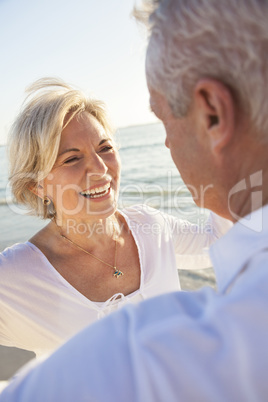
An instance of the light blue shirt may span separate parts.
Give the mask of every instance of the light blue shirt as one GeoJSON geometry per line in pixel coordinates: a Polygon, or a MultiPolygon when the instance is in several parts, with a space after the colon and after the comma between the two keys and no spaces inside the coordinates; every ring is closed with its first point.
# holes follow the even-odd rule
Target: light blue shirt
{"type": "Polygon", "coordinates": [[[83,401],[114,402],[188,401],[223,402],[252,402],[268,400],[268,207],[251,214],[250,219],[254,221],[262,217],[263,229],[258,233],[239,222],[221,239],[211,249],[210,255],[217,275],[219,289],[218,293],[209,288],[205,288],[197,292],[176,292],[148,300],[136,306],[130,305],[104,319],[81,332],[35,368],[28,368],[9,385],[0,396],[0,401],[19,402],[78,402],[83,401]]]}

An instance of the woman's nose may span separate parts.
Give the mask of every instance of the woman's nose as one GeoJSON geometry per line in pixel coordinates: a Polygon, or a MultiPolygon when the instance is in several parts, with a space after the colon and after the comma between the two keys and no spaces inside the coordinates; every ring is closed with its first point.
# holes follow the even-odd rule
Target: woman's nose
{"type": "Polygon", "coordinates": [[[88,158],[87,167],[87,173],[91,176],[95,175],[98,176],[103,176],[107,173],[108,169],[102,158],[96,153],[95,153],[88,158]]]}

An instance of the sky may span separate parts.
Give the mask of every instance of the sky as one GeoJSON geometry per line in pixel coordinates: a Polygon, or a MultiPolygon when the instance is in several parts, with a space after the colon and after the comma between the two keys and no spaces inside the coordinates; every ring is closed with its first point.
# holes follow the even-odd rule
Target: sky
{"type": "Polygon", "coordinates": [[[42,77],[48,76],[59,77],[82,90],[88,95],[103,100],[107,105],[113,124],[117,127],[151,123],[157,121],[149,109],[149,99],[144,70],[144,64],[146,44],[145,34],[130,15],[134,4],[134,0],[0,0],[0,52],[1,56],[0,67],[0,144],[5,144],[10,126],[19,111],[25,95],[24,90],[29,84],[42,77]]]}

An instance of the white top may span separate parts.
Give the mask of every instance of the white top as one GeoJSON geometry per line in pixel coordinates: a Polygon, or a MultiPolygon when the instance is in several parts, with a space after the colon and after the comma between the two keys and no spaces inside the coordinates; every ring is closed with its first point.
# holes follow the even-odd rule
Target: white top
{"type": "Polygon", "coordinates": [[[34,351],[38,355],[51,351],[84,327],[114,310],[130,302],[135,303],[153,296],[180,289],[177,268],[202,268],[211,266],[208,253],[204,253],[203,249],[212,243],[230,227],[230,222],[211,214],[205,228],[199,234],[197,226],[144,206],[136,206],[125,210],[121,212],[131,230],[138,249],[141,269],[140,288],[133,293],[126,296],[122,294],[116,294],[104,303],[96,303],[89,300],[66,281],[50,263],[42,252],[30,242],[15,245],[5,250],[0,256],[0,345],[13,346],[34,351]],[[114,299],[120,295],[119,301],[114,299]]]}
{"type": "Polygon", "coordinates": [[[268,205],[263,210],[255,211],[249,218],[252,223],[262,220],[263,227],[260,233],[238,223],[211,248],[211,256],[219,283],[219,293],[207,287],[197,292],[175,292],[145,301],[136,306],[129,306],[84,330],[59,349],[50,357],[34,369],[28,368],[4,390],[0,398],[0,402],[39,402],[74,401],[163,402],[191,401],[222,402],[260,402],[267,401],[268,391],[268,317],[268,205]]]}

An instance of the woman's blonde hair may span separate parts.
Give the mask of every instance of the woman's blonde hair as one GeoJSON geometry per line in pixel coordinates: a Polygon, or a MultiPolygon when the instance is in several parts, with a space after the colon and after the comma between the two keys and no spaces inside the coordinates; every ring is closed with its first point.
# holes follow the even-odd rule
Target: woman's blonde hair
{"type": "Polygon", "coordinates": [[[10,131],[8,147],[9,152],[10,170],[9,178],[12,191],[16,201],[27,206],[32,214],[38,215],[44,219],[51,218],[54,214],[53,205],[46,206],[38,196],[31,190],[37,188],[39,182],[45,178],[49,173],[54,165],[58,153],[62,130],[73,118],[83,112],[87,112],[95,117],[109,135],[112,131],[108,118],[104,103],[98,100],[86,97],[81,91],[76,89],[57,78],[42,78],[33,83],[26,91],[28,93],[20,113],[15,120],[10,131]]]}

